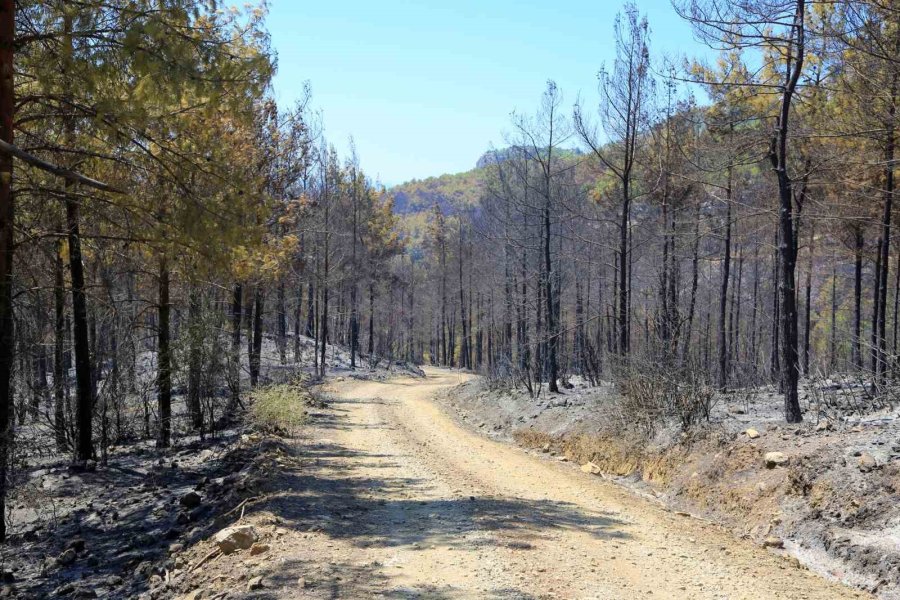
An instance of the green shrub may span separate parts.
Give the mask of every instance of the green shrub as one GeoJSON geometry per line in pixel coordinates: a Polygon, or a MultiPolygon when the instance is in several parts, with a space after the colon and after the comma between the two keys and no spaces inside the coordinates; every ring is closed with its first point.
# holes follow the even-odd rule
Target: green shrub
{"type": "Polygon", "coordinates": [[[267,387],[253,392],[251,396],[251,419],[255,426],[262,431],[290,437],[294,435],[307,419],[306,409],[309,392],[295,385],[283,384],[267,387]]]}

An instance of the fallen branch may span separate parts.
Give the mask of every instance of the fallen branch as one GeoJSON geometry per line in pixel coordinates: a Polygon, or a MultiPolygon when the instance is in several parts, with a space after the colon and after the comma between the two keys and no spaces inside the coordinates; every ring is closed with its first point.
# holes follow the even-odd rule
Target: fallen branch
{"type": "MultiPolygon", "coordinates": [[[[244,500],[235,507],[229,511],[223,514],[220,518],[223,519],[234,513],[240,509],[243,509],[248,503],[254,502],[262,499],[262,497],[251,497],[244,500]]],[[[243,518],[243,510],[242,510],[240,518],[243,518]]]]}
{"type": "Polygon", "coordinates": [[[221,550],[217,547],[216,547],[201,559],[195,565],[190,568],[188,572],[191,573],[202,566],[210,560],[214,558],[220,554],[221,550]]]}

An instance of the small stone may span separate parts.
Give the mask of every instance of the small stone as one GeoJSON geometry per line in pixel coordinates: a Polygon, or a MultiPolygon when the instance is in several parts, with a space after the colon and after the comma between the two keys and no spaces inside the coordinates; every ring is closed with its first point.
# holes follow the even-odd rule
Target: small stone
{"type": "Polygon", "coordinates": [[[581,466],[581,471],[585,473],[596,475],[601,474],[602,470],[599,465],[592,462],[587,462],[581,466]]]}
{"type": "Polygon", "coordinates": [[[263,583],[263,579],[260,575],[249,580],[247,587],[248,590],[251,591],[263,588],[264,587],[263,583]]]}
{"type": "Polygon", "coordinates": [[[254,543],[250,549],[250,555],[254,556],[266,553],[270,550],[270,545],[263,543],[254,543]]]}
{"type": "Polygon", "coordinates": [[[875,458],[870,454],[864,451],[860,456],[858,460],[858,467],[861,472],[866,473],[873,470],[877,467],[877,462],[875,458]]]}
{"type": "Polygon", "coordinates": [[[180,504],[185,507],[190,509],[198,507],[201,504],[202,500],[201,496],[195,491],[191,491],[183,495],[180,499],[180,504]]]}
{"type": "Polygon", "coordinates": [[[767,452],[764,457],[765,466],[770,469],[783,465],[787,463],[789,459],[784,453],[780,452],[767,452]]]}
{"type": "Polygon", "coordinates": [[[72,564],[76,559],[77,555],[76,551],[72,548],[68,548],[63,552],[56,558],[56,563],[59,565],[64,566],[72,564]]]}
{"type": "Polygon", "coordinates": [[[760,437],[760,433],[755,429],[751,428],[748,428],[745,432],[745,433],[749,439],[756,439],[760,437]]]}
{"type": "Polygon", "coordinates": [[[250,525],[238,525],[225,528],[217,533],[214,537],[214,541],[217,545],[222,553],[227,555],[239,549],[245,549],[250,548],[257,539],[255,528],[250,525]]]}

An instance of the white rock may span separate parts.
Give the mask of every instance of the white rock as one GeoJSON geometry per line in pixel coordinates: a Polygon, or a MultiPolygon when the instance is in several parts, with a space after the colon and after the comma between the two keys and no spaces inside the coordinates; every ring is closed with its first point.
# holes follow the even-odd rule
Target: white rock
{"type": "Polygon", "coordinates": [[[877,467],[877,462],[875,458],[870,454],[865,452],[858,458],[858,467],[861,472],[865,473],[870,471],[877,467]]]}
{"type": "Polygon", "coordinates": [[[597,475],[601,473],[601,468],[596,464],[592,462],[587,462],[581,466],[581,472],[597,475]]]}
{"type": "Polygon", "coordinates": [[[263,583],[263,579],[260,575],[249,580],[247,588],[251,591],[263,588],[264,587],[263,583]]]}
{"type": "Polygon", "coordinates": [[[214,537],[214,541],[217,545],[222,553],[227,555],[239,549],[245,549],[250,548],[257,539],[257,535],[255,529],[252,525],[236,525],[224,529],[218,532],[214,537]]]}
{"type": "Polygon", "coordinates": [[[767,468],[774,468],[777,466],[783,465],[787,463],[789,459],[784,453],[780,452],[767,452],[764,456],[764,461],[767,468]]]}

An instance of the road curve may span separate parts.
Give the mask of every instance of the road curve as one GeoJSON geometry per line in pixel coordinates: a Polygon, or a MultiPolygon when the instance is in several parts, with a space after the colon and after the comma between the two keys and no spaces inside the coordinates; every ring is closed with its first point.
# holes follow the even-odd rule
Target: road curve
{"type": "Polygon", "coordinates": [[[532,598],[825,599],[869,597],[795,567],[786,559],[733,537],[718,527],[671,513],[570,465],[542,458],[460,427],[432,399],[435,393],[463,381],[465,375],[429,368],[425,379],[399,378],[381,382],[348,379],[328,384],[332,407],[315,420],[304,453],[311,457],[305,468],[304,491],[290,500],[318,506],[322,524],[304,536],[301,547],[283,549],[285,564],[305,564],[304,587],[278,597],[489,598],[532,598]]]}

